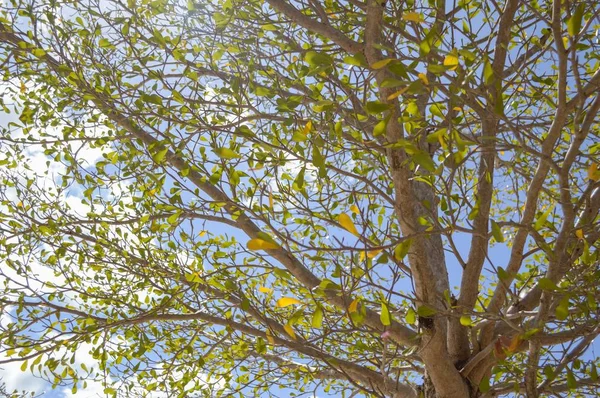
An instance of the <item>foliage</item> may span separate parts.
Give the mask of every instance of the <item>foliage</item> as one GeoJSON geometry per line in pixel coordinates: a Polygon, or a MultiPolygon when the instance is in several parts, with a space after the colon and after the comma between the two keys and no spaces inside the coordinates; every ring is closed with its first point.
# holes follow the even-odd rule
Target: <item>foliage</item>
{"type": "Polygon", "coordinates": [[[0,165],[1,363],[12,362],[74,392],[94,380],[103,382],[106,395],[136,396],[161,391],[177,396],[201,396],[278,394],[328,393],[339,396],[458,397],[597,393],[597,359],[587,349],[598,334],[600,165],[599,126],[600,86],[597,1],[471,1],[247,0],[109,0],[57,1],[7,0],[0,7],[0,63],[4,81],[1,102],[7,121],[2,125],[0,165]],[[75,359],[83,349],[97,361],[93,367],[75,359]]]}

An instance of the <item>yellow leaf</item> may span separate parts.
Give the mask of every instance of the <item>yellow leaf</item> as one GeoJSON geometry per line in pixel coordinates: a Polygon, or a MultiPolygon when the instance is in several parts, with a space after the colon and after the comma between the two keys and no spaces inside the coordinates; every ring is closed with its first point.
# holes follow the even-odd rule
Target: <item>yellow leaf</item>
{"type": "Polygon", "coordinates": [[[357,298],[356,299],[352,301],[348,308],[348,312],[351,313],[353,313],[357,311],[358,303],[359,305],[360,300],[361,299],[357,298]]]}
{"type": "Polygon", "coordinates": [[[600,181],[600,175],[599,164],[595,163],[594,163],[589,166],[587,170],[589,179],[593,181],[600,181]]]}
{"type": "Polygon", "coordinates": [[[445,67],[446,66],[449,67],[449,70],[454,70],[458,67],[459,63],[458,57],[456,55],[452,54],[448,54],[445,58],[443,63],[445,67]]]}
{"type": "Polygon", "coordinates": [[[517,87],[517,91],[519,92],[523,92],[525,90],[522,86],[518,86],[520,87],[517,87]]]}
{"type": "Polygon", "coordinates": [[[199,237],[202,237],[206,235],[207,233],[207,231],[206,230],[202,230],[201,232],[200,230],[199,237]]]}
{"type": "Polygon", "coordinates": [[[389,101],[394,99],[401,95],[408,90],[409,86],[406,86],[400,90],[388,96],[387,99],[389,101]]]}
{"type": "Polygon", "coordinates": [[[265,293],[267,294],[272,292],[273,290],[273,289],[262,286],[261,285],[258,289],[261,293],[265,293]]]}
{"type": "Polygon", "coordinates": [[[20,91],[21,93],[25,93],[26,89],[26,87],[25,83],[21,81],[20,86],[20,91]]]}
{"type": "Polygon", "coordinates": [[[267,340],[271,345],[275,345],[275,342],[273,338],[269,329],[267,329],[266,332],[266,336],[267,340]]]}
{"type": "Polygon", "coordinates": [[[565,37],[561,38],[563,39],[563,44],[565,49],[567,50],[568,48],[569,42],[569,38],[565,36],[565,37]]]}
{"type": "Polygon", "coordinates": [[[306,124],[303,130],[303,134],[306,135],[311,131],[312,127],[312,121],[309,120],[306,124]]]}
{"type": "Polygon", "coordinates": [[[429,85],[429,81],[426,75],[427,74],[421,73],[418,74],[419,79],[421,79],[425,85],[429,85]]]}
{"type": "Polygon", "coordinates": [[[247,247],[248,249],[253,251],[264,250],[271,250],[278,249],[280,246],[275,243],[265,241],[265,240],[260,239],[256,238],[257,239],[252,239],[247,243],[247,247]]]}
{"type": "Polygon", "coordinates": [[[414,12],[407,12],[402,15],[402,19],[406,21],[409,21],[418,23],[422,22],[421,15],[421,14],[414,12]]]}
{"type": "Polygon", "coordinates": [[[459,112],[463,110],[462,107],[458,106],[455,107],[451,109],[454,109],[452,110],[458,111],[459,111],[459,112]]]}
{"type": "Polygon", "coordinates": [[[364,261],[366,257],[366,253],[365,251],[361,251],[359,257],[359,262],[363,262],[364,261]]]}
{"type": "Polygon", "coordinates": [[[283,308],[281,307],[286,307],[290,305],[295,305],[300,304],[302,303],[298,300],[294,298],[288,297],[284,297],[280,299],[276,302],[277,307],[283,308]]]}
{"type": "Polygon", "coordinates": [[[380,69],[386,66],[391,62],[395,60],[393,59],[384,59],[374,63],[371,65],[372,69],[380,69]]]}
{"type": "Polygon", "coordinates": [[[20,208],[24,207],[23,203],[20,201],[15,205],[19,208],[20,208]]]}
{"type": "Polygon", "coordinates": [[[344,213],[343,213],[339,215],[338,221],[341,226],[349,232],[357,236],[359,236],[358,230],[356,228],[351,218],[351,217],[344,213]]]}
{"type": "Polygon", "coordinates": [[[580,239],[584,239],[584,234],[582,229],[577,229],[575,233],[578,238],[580,239]]]}
{"type": "Polygon", "coordinates": [[[269,205],[271,210],[273,210],[274,206],[274,200],[272,190],[270,190],[269,193],[269,205]]]}
{"type": "Polygon", "coordinates": [[[296,337],[295,333],[291,325],[287,324],[283,326],[285,331],[290,335],[295,341],[296,337]]]}
{"type": "Polygon", "coordinates": [[[358,215],[360,214],[360,210],[359,209],[356,205],[352,205],[350,208],[352,212],[358,215]]]}
{"type": "Polygon", "coordinates": [[[378,255],[384,250],[380,249],[378,250],[372,250],[367,253],[367,257],[373,259],[371,258],[375,258],[378,255]]]}

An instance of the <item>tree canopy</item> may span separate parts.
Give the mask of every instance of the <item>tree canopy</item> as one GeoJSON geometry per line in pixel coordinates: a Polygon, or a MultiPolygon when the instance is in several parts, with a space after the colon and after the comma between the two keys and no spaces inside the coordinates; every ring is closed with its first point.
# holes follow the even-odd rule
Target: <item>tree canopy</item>
{"type": "Polygon", "coordinates": [[[387,397],[578,396],[598,394],[597,359],[590,346],[599,333],[600,143],[599,1],[567,0],[406,0],[186,0],[4,0],[0,6],[0,60],[3,118],[0,128],[0,364],[19,367],[76,392],[92,382],[101,382],[106,396],[300,396],[315,395],[387,397]],[[75,359],[82,350],[95,359],[92,367],[75,359]]]}

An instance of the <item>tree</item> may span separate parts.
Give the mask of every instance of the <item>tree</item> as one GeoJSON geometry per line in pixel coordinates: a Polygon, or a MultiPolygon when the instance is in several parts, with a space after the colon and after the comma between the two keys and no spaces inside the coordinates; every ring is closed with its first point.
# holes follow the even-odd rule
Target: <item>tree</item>
{"type": "Polygon", "coordinates": [[[319,394],[403,397],[581,396],[598,392],[597,359],[589,348],[598,333],[600,206],[600,85],[597,1],[392,1],[358,0],[174,1],[164,0],[48,1],[8,0],[0,6],[0,61],[4,80],[0,204],[2,296],[1,363],[17,362],[56,385],[69,385],[76,391],[92,380],[103,381],[106,395],[136,396],[162,391],[174,396],[276,395],[281,387],[287,395],[319,394]],[[94,368],[76,360],[75,354],[85,348],[97,360],[94,368]]]}

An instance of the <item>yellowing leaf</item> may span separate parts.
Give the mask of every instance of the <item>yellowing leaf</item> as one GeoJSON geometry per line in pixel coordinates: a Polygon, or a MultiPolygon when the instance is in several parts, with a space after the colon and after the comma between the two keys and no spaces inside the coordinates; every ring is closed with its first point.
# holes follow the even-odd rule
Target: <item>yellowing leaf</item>
{"type": "Polygon", "coordinates": [[[425,73],[419,73],[418,76],[425,85],[429,85],[429,81],[425,73]]]}
{"type": "Polygon", "coordinates": [[[262,239],[252,239],[247,243],[247,247],[248,249],[253,251],[264,250],[271,250],[278,249],[280,246],[275,243],[269,242],[262,239]]]}
{"type": "Polygon", "coordinates": [[[273,289],[262,286],[261,286],[258,288],[259,292],[269,294],[267,293],[271,293],[273,290],[273,289]]]}
{"type": "Polygon", "coordinates": [[[348,312],[351,313],[353,313],[357,311],[358,305],[361,299],[357,298],[356,299],[352,301],[348,308],[348,312]]]}
{"type": "Polygon", "coordinates": [[[360,210],[359,209],[356,205],[352,205],[350,208],[352,212],[358,215],[360,214],[360,210]]]}
{"type": "Polygon", "coordinates": [[[588,172],[588,178],[593,181],[600,181],[600,175],[599,164],[595,163],[594,163],[589,166],[587,170],[588,172]]]}
{"type": "Polygon", "coordinates": [[[409,89],[409,86],[407,86],[402,89],[388,96],[387,99],[389,101],[396,98],[401,95],[409,89]]]}
{"type": "Polygon", "coordinates": [[[446,56],[443,63],[444,65],[445,66],[449,68],[449,70],[454,70],[458,67],[459,63],[458,55],[456,53],[452,52],[447,55],[446,56]]]}
{"type": "Polygon", "coordinates": [[[207,231],[206,230],[202,230],[202,232],[201,230],[198,236],[201,237],[205,236],[207,233],[207,231]]]}
{"type": "Polygon", "coordinates": [[[272,190],[270,190],[269,193],[269,204],[271,211],[274,207],[274,200],[272,190]]]}
{"type": "Polygon", "coordinates": [[[306,124],[303,130],[303,134],[306,135],[312,130],[312,121],[309,120],[306,124]]]}
{"type": "Polygon", "coordinates": [[[402,15],[402,19],[406,21],[409,21],[418,23],[422,22],[421,14],[414,12],[407,12],[402,15]]]}
{"type": "Polygon", "coordinates": [[[315,311],[313,315],[311,323],[313,328],[320,328],[322,327],[323,317],[323,312],[322,308],[318,306],[315,311]]]}
{"type": "Polygon", "coordinates": [[[267,329],[266,332],[266,336],[267,340],[271,345],[275,345],[275,342],[273,338],[269,329],[267,329]]]}
{"type": "Polygon", "coordinates": [[[375,258],[378,255],[384,250],[380,249],[378,250],[372,250],[367,253],[367,257],[373,259],[371,258],[375,258]]]}
{"type": "Polygon", "coordinates": [[[296,338],[295,332],[294,331],[291,325],[287,324],[283,326],[283,327],[287,334],[295,340],[296,338]]]}
{"type": "Polygon", "coordinates": [[[357,236],[359,236],[358,230],[356,228],[351,218],[351,217],[344,213],[341,213],[338,219],[339,224],[345,229],[349,232],[357,236]]]}
{"type": "Polygon", "coordinates": [[[294,298],[288,297],[284,297],[280,299],[276,302],[277,307],[283,308],[281,307],[286,307],[290,305],[295,305],[300,304],[302,303],[298,300],[294,298]]]}
{"type": "Polygon", "coordinates": [[[511,339],[510,344],[507,349],[510,353],[516,352],[518,348],[522,341],[521,337],[518,335],[516,335],[511,339]]]}
{"type": "Polygon", "coordinates": [[[580,239],[584,239],[584,234],[582,229],[577,229],[575,233],[578,238],[580,239]]]}
{"type": "Polygon", "coordinates": [[[385,59],[376,62],[371,65],[372,69],[380,69],[386,66],[391,62],[395,60],[393,59],[385,59]]]}
{"type": "Polygon", "coordinates": [[[361,251],[359,257],[359,262],[361,262],[361,263],[365,260],[366,256],[366,252],[365,251],[361,251]]]}
{"type": "Polygon", "coordinates": [[[469,327],[473,325],[473,322],[470,316],[466,315],[464,315],[460,317],[460,323],[461,325],[469,327]]]}

